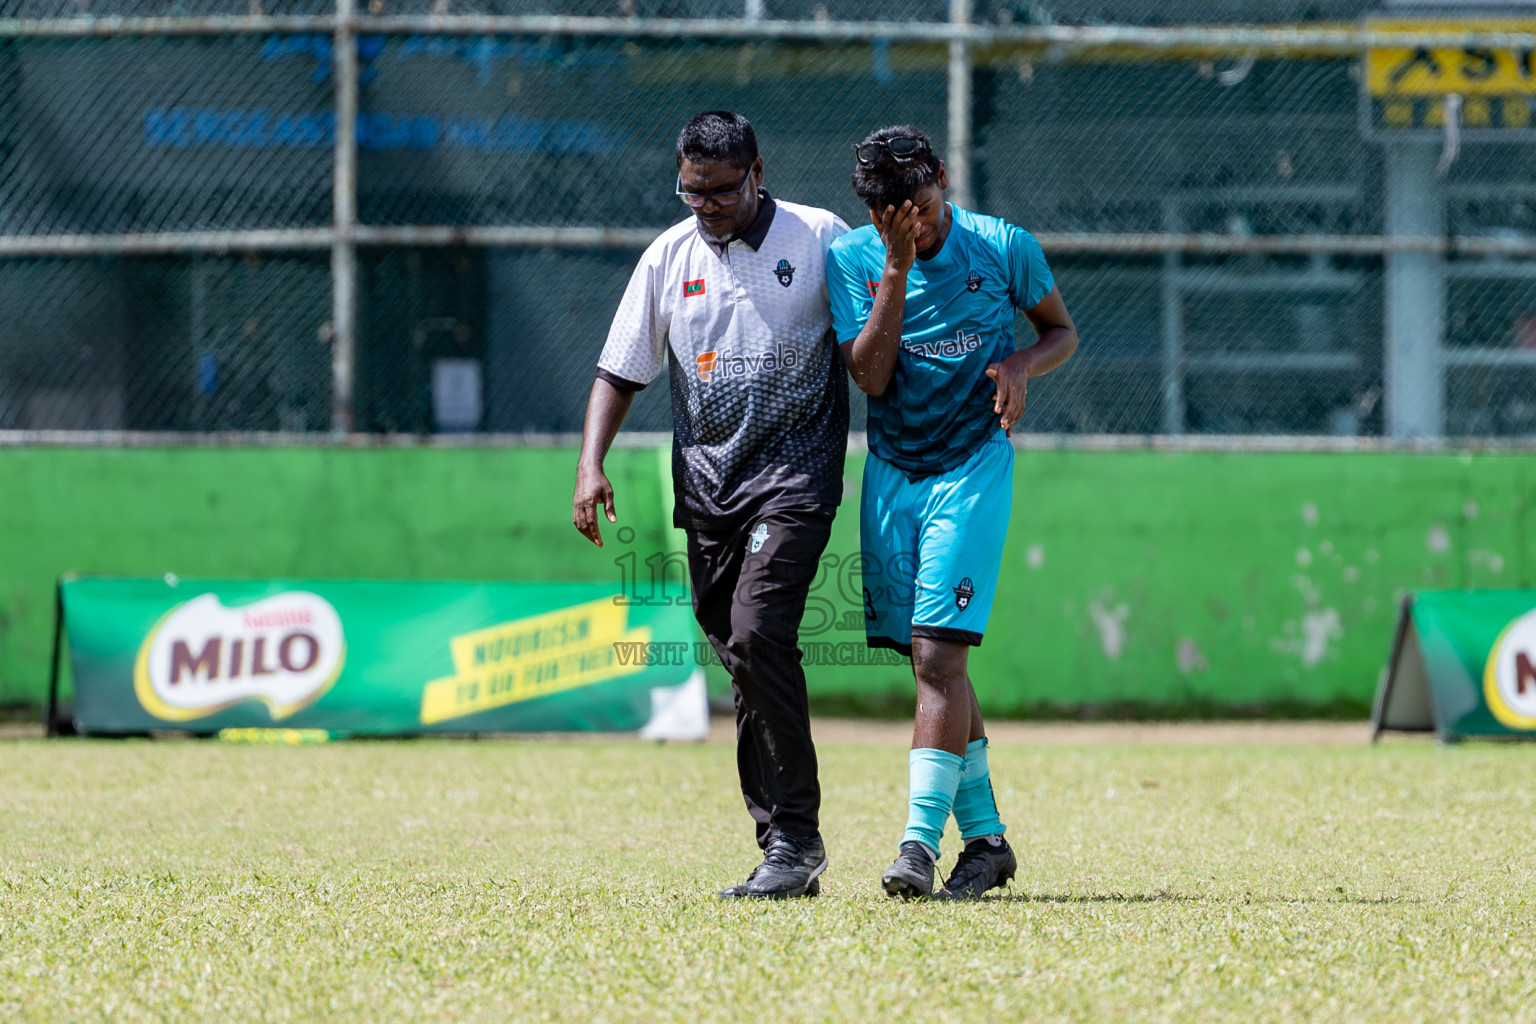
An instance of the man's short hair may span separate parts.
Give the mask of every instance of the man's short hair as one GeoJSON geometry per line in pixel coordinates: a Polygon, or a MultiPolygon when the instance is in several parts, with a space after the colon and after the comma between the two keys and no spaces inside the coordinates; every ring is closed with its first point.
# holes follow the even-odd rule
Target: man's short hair
{"type": "Polygon", "coordinates": [[[744,170],[750,168],[758,156],[757,144],[753,128],[745,117],[735,112],[718,110],[704,112],[692,118],[683,128],[676,143],[676,158],[679,168],[685,160],[697,162],[710,161],[724,161],[736,168],[744,170]]]}
{"type": "Polygon", "coordinates": [[[852,176],[854,190],[869,209],[882,211],[888,206],[899,207],[924,187],[937,182],[941,164],[928,136],[914,125],[902,124],[879,128],[859,143],[861,147],[899,137],[915,138],[923,142],[923,150],[906,160],[897,160],[886,147],[881,147],[873,164],[856,163],[852,176]]]}

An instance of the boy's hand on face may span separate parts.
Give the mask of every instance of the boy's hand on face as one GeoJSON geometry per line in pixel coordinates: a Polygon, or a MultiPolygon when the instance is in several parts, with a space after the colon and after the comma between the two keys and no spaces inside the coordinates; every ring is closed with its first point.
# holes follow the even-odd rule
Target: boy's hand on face
{"type": "Polygon", "coordinates": [[[886,269],[902,275],[911,269],[916,257],[917,212],[911,200],[902,202],[901,207],[887,206],[883,214],[878,216],[871,210],[871,215],[886,249],[886,269]]]}
{"type": "Polygon", "coordinates": [[[993,396],[994,412],[999,415],[1001,428],[1011,433],[1011,426],[1021,418],[1024,411],[1027,391],[1028,365],[1021,353],[1016,353],[1003,361],[990,364],[985,374],[996,383],[996,389],[993,396]]]}

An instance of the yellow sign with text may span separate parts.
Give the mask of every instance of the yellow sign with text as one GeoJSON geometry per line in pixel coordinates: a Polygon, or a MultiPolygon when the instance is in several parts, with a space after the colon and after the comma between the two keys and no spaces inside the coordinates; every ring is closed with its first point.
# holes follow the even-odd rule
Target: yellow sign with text
{"type": "Polygon", "coordinates": [[[455,675],[427,682],[422,695],[421,722],[428,725],[644,671],[644,659],[620,659],[616,644],[648,643],[652,636],[650,627],[627,628],[628,608],[610,597],[547,613],[507,622],[452,638],[449,648],[455,675]]]}
{"type": "Polygon", "coordinates": [[[1468,97],[1521,96],[1536,95],[1536,19],[1480,19],[1472,20],[1412,20],[1370,21],[1369,28],[1379,31],[1480,32],[1528,35],[1530,42],[1512,49],[1460,48],[1385,48],[1368,50],[1366,61],[1366,85],[1372,97],[1442,97],[1453,93],[1468,97]]]}

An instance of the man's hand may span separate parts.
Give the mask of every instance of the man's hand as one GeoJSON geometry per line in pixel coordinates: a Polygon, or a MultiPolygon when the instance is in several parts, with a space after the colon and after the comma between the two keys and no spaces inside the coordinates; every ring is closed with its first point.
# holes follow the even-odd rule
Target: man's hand
{"type": "Polygon", "coordinates": [[[573,502],[573,525],[600,549],[603,544],[594,507],[602,505],[610,522],[616,522],[613,489],[602,468],[602,462],[632,403],[634,391],[620,389],[600,375],[594,379],[583,430],[583,438],[573,502]]]}
{"type": "Polygon", "coordinates": [[[876,225],[887,252],[886,263],[887,270],[903,275],[910,271],[916,258],[915,238],[918,224],[916,207],[907,199],[899,209],[889,205],[877,221],[876,225]]]}
{"type": "Polygon", "coordinates": [[[986,375],[996,383],[996,389],[993,396],[995,414],[999,414],[1002,429],[1011,433],[1011,426],[1021,418],[1025,408],[1029,363],[1022,352],[1016,352],[1003,361],[990,364],[986,370],[986,375]]]}
{"type": "Polygon", "coordinates": [[[595,508],[600,505],[604,508],[608,521],[615,524],[616,519],[613,489],[601,466],[591,466],[584,463],[579,465],[573,503],[573,523],[578,530],[598,547],[603,547],[595,508]]]}

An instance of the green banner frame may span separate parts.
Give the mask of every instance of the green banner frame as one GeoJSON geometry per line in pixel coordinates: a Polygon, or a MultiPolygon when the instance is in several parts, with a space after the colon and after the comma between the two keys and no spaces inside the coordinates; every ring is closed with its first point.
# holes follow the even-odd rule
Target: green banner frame
{"type": "Polygon", "coordinates": [[[74,680],[73,729],[79,735],[124,736],[173,732],[251,736],[253,730],[369,737],[545,731],[643,731],[661,738],[701,738],[708,726],[703,676],[695,667],[691,610],[681,602],[642,603],[603,583],[282,580],[137,579],[68,575],[59,580],[51,703],[56,704],[61,652],[66,650],[74,680]]]}
{"type": "Polygon", "coordinates": [[[1433,731],[1441,742],[1455,742],[1465,738],[1536,739],[1536,590],[1487,591],[1420,591],[1404,598],[1388,664],[1376,697],[1373,714],[1373,742],[1384,731],[1433,731]]]}

